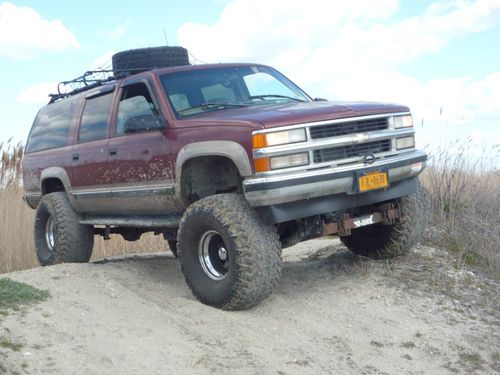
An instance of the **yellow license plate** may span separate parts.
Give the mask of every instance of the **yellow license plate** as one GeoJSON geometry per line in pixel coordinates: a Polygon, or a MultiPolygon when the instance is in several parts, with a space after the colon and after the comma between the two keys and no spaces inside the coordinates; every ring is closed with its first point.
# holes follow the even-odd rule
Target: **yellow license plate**
{"type": "Polygon", "coordinates": [[[388,180],[386,172],[372,172],[359,177],[358,176],[358,181],[359,191],[361,192],[388,187],[388,180]]]}

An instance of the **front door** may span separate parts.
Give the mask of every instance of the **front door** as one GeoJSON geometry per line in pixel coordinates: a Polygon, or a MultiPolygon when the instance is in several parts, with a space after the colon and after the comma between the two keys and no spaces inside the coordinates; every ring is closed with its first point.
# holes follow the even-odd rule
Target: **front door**
{"type": "Polygon", "coordinates": [[[112,181],[112,192],[116,213],[164,213],[175,208],[174,189],[174,169],[175,162],[171,154],[170,143],[166,136],[166,126],[164,118],[160,113],[158,104],[147,81],[138,81],[122,85],[118,106],[115,129],[109,143],[109,177],[112,181]]]}

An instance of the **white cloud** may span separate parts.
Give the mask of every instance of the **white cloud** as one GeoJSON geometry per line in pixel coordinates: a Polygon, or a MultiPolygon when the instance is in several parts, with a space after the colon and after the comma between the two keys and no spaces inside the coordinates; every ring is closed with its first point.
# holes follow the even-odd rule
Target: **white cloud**
{"type": "Polygon", "coordinates": [[[391,65],[410,60],[424,53],[437,50],[463,34],[487,30],[497,22],[500,15],[500,0],[491,0],[438,2],[428,7],[422,15],[399,20],[393,20],[400,6],[397,0],[348,1],[312,0],[305,2],[291,2],[287,0],[234,0],[225,7],[218,20],[212,25],[188,23],[181,26],[178,33],[180,42],[204,60],[215,62],[258,57],[261,61],[272,62],[285,52],[294,54],[301,61],[309,60],[317,54],[334,59],[330,61],[345,68],[368,60],[371,65],[391,65]]]}
{"type": "Polygon", "coordinates": [[[60,20],[47,20],[42,18],[35,9],[27,7],[17,6],[9,2],[2,2],[0,5],[0,56],[13,59],[25,59],[35,57],[39,52],[46,51],[59,51],[68,48],[79,48],[79,44],[76,38],[63,24],[60,20]]]}
{"type": "Polygon", "coordinates": [[[464,0],[440,1],[430,5],[420,14],[405,18],[399,18],[399,0],[344,1],[314,0],[299,2],[284,0],[234,0],[227,4],[217,21],[211,25],[187,23],[178,29],[179,42],[198,58],[206,62],[251,61],[269,64],[282,71],[314,96],[340,100],[366,100],[398,102],[411,105],[418,123],[445,123],[458,126],[479,121],[495,122],[500,127],[500,70],[477,80],[467,76],[443,80],[423,81],[397,71],[400,66],[425,54],[436,52],[464,35],[486,31],[500,23],[500,0],[464,0]]]}
{"type": "Polygon", "coordinates": [[[131,20],[129,19],[125,19],[121,24],[117,25],[114,29],[102,31],[97,34],[99,34],[105,37],[110,40],[114,40],[118,39],[125,34],[125,33],[130,26],[131,24],[131,20]]]}
{"type": "Polygon", "coordinates": [[[49,94],[57,93],[57,82],[45,82],[32,85],[23,90],[16,98],[17,101],[24,104],[47,104],[49,101],[49,94]]]}

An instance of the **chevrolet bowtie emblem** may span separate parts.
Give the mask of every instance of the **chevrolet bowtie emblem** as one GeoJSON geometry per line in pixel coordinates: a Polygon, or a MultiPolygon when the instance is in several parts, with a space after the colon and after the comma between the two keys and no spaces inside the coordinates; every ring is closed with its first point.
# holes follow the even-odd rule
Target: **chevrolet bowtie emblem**
{"type": "Polygon", "coordinates": [[[355,136],[355,141],[356,143],[360,143],[364,142],[368,139],[368,135],[364,133],[356,133],[355,136]]]}

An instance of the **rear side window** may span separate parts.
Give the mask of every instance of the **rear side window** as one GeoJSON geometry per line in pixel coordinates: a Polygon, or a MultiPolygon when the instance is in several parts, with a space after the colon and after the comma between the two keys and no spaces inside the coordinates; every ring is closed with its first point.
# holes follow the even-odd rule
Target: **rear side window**
{"type": "Polygon", "coordinates": [[[78,141],[81,143],[96,140],[107,138],[108,115],[113,93],[108,93],[96,97],[88,98],[85,102],[82,118],[79,131],[78,141]]]}
{"type": "Polygon", "coordinates": [[[68,136],[71,123],[75,116],[77,107],[78,97],[67,99],[48,105],[40,110],[35,120],[27,142],[26,153],[30,153],[64,146],[68,144],[68,136]]]}

